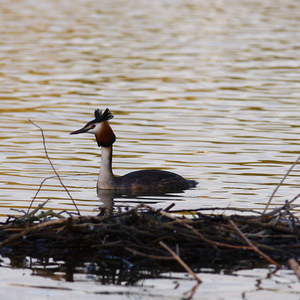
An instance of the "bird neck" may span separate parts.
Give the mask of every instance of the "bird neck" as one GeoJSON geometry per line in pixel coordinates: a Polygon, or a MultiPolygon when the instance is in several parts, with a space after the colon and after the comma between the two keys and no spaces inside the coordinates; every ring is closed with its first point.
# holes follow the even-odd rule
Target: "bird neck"
{"type": "Polygon", "coordinates": [[[113,145],[105,147],[101,147],[101,166],[97,184],[97,188],[100,189],[110,189],[114,187],[115,180],[115,176],[113,175],[112,168],[112,146],[113,145]]]}

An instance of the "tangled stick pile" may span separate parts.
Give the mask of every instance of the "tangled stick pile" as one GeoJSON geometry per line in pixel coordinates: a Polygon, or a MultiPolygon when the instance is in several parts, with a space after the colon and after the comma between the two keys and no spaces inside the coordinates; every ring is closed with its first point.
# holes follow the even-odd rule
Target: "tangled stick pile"
{"type": "Polygon", "coordinates": [[[144,257],[150,260],[172,260],[173,258],[167,250],[162,246],[161,242],[173,249],[182,260],[197,263],[202,261],[220,261],[234,257],[238,259],[263,258],[280,268],[280,262],[284,262],[290,258],[300,258],[300,222],[293,211],[298,207],[292,207],[287,204],[266,214],[260,214],[247,216],[237,215],[231,215],[203,214],[200,209],[192,211],[171,211],[159,210],[143,205],[127,210],[102,216],[75,216],[65,217],[50,210],[41,213],[42,205],[30,213],[17,218],[10,219],[0,226],[0,252],[3,256],[8,253],[23,254],[33,257],[52,257],[56,259],[74,256],[81,257],[85,256],[98,257],[103,259],[112,257],[129,260],[136,256],[144,257]]]}

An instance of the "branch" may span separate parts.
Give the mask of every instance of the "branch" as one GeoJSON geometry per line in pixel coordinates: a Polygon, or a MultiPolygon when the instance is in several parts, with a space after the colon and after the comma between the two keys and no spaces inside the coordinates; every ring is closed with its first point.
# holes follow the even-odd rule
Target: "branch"
{"type": "Polygon", "coordinates": [[[279,270],[281,267],[281,265],[280,265],[264,253],[255,246],[243,233],[232,220],[229,220],[230,223],[233,227],[239,234],[247,243],[252,249],[253,250],[272,264],[274,264],[279,270]]]}
{"type": "Polygon", "coordinates": [[[300,155],[298,158],[290,168],[287,172],[283,178],[277,186],[273,192],[263,212],[264,215],[273,198],[277,191],[284,181],[289,174],[297,163],[298,163],[300,159],[300,155]]]}
{"type": "MultiPolygon", "coordinates": [[[[77,211],[78,215],[80,215],[79,209],[78,208],[74,200],[69,192],[67,188],[63,183],[53,164],[52,163],[50,158],[48,154],[46,146],[44,133],[42,128],[29,119],[30,122],[41,131],[42,136],[43,140],[43,144],[44,150],[46,157],[48,160],[50,165],[58,179],[60,183],[63,187],[72,201],[77,211]]],[[[37,192],[30,205],[29,209],[30,209],[32,205],[34,200],[38,193],[42,185],[47,179],[47,178],[43,180],[37,192]]]]}
{"type": "Polygon", "coordinates": [[[288,260],[288,262],[290,266],[293,270],[299,281],[300,281],[300,270],[299,265],[295,259],[293,258],[292,258],[288,260]]]}
{"type": "Polygon", "coordinates": [[[198,281],[198,283],[200,283],[202,282],[200,278],[190,269],[188,265],[184,263],[180,257],[171,249],[164,243],[161,241],[158,243],[171,254],[174,258],[175,259],[179,262],[182,267],[198,281]]]}

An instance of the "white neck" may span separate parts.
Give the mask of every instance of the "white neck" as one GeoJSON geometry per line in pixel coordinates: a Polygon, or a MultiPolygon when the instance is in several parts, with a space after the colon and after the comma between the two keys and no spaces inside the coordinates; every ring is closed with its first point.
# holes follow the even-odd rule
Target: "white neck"
{"type": "Polygon", "coordinates": [[[97,184],[97,188],[100,189],[110,189],[114,188],[115,178],[112,171],[112,146],[108,146],[110,147],[101,147],[101,166],[97,184]]]}

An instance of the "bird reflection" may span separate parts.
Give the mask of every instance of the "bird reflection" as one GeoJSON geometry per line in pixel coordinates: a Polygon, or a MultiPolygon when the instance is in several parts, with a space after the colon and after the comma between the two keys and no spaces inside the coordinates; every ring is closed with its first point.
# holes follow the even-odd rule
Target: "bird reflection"
{"type": "Polygon", "coordinates": [[[168,192],[162,191],[155,191],[151,192],[147,191],[132,191],[130,190],[126,191],[110,190],[106,190],[96,189],[100,202],[99,208],[102,212],[106,210],[111,211],[113,210],[116,199],[118,202],[122,201],[126,202],[127,207],[129,203],[142,204],[153,204],[170,200],[174,200],[179,201],[184,191],[181,189],[168,190],[168,192]]]}

